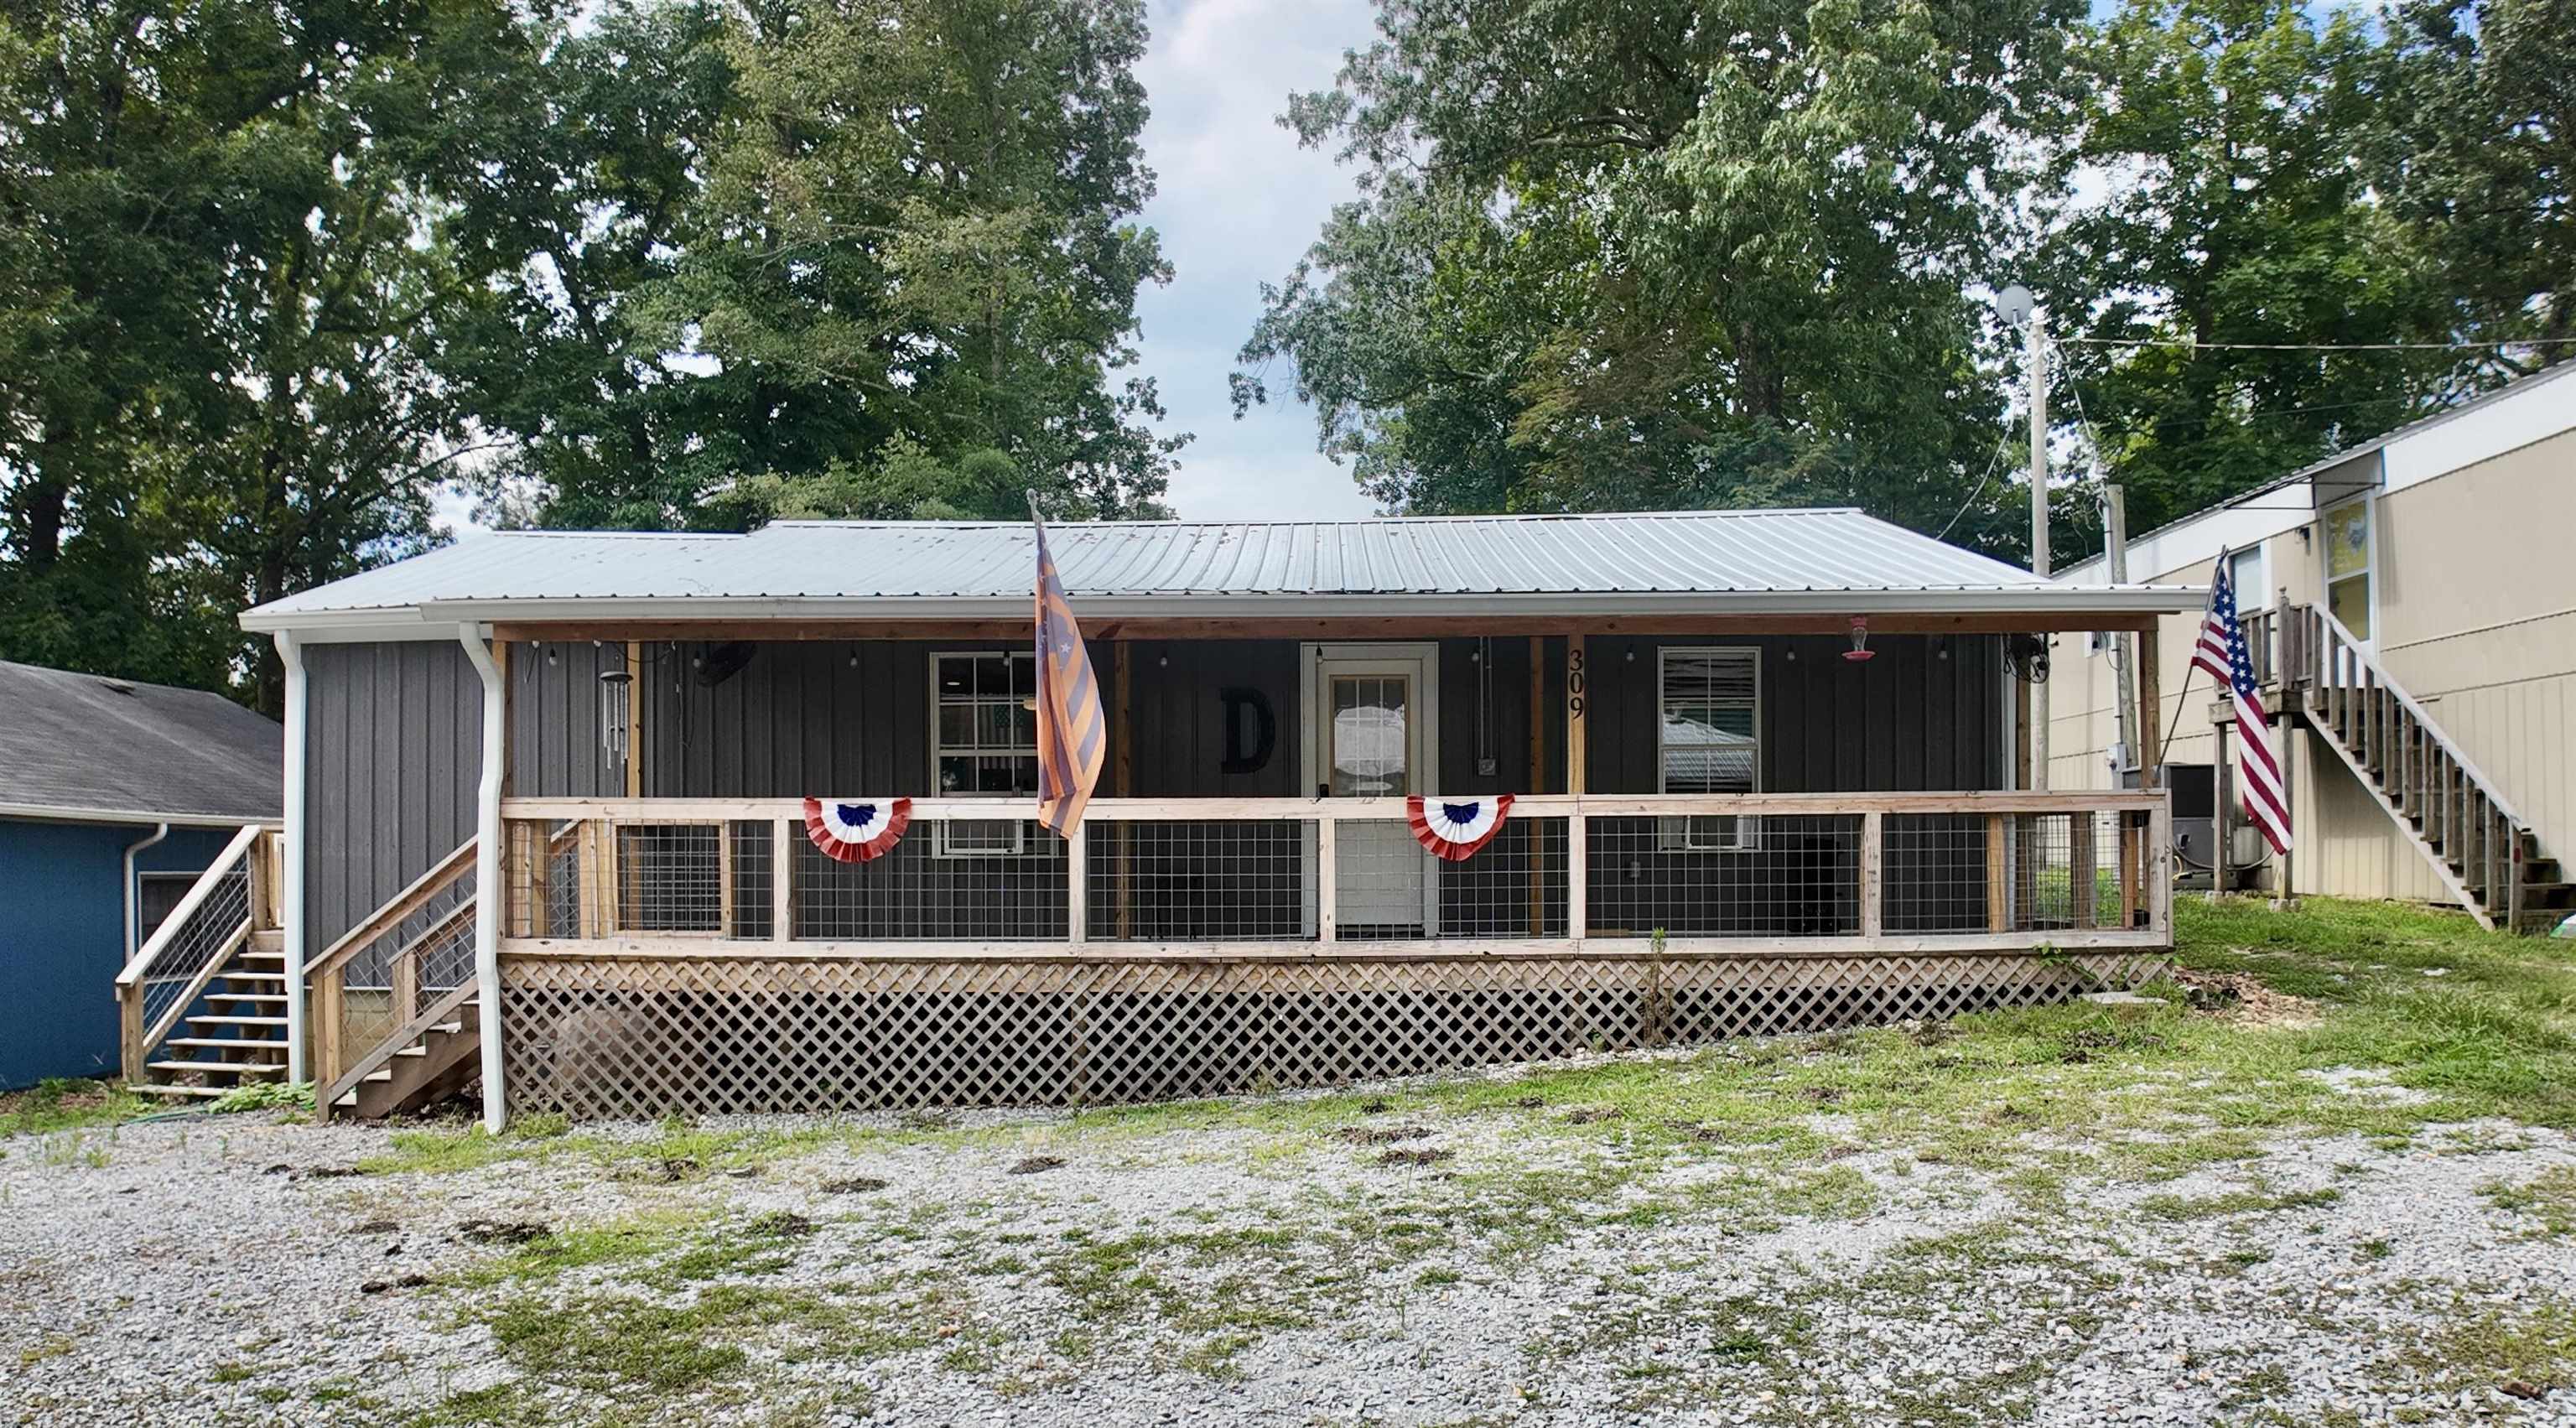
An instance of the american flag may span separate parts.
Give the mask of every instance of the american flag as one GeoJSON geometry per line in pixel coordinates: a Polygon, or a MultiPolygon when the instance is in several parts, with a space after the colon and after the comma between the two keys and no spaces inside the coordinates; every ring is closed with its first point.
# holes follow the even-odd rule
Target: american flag
{"type": "Polygon", "coordinates": [[[1105,760],[1105,722],[1097,682],[1077,623],[1063,592],[1032,497],[1032,514],[1036,532],[1035,621],[1037,680],[1038,821],[1064,838],[1073,838],[1105,760]]]}
{"type": "Polygon", "coordinates": [[[2283,782],[2269,717],[2261,699],[2248,644],[2238,618],[2238,597],[2231,581],[2229,552],[2222,551],[2218,557],[2208,609],[2194,650],[2193,667],[2207,671],[2232,693],[2237,718],[2238,780],[2241,806],[2277,854],[2290,850],[2290,817],[2282,791],[2283,782]]]}

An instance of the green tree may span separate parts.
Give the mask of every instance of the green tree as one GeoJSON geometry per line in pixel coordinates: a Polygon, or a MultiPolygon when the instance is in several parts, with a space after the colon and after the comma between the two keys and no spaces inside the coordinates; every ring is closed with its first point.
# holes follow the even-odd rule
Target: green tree
{"type": "Polygon", "coordinates": [[[878,509],[917,484],[925,457],[952,474],[915,503],[1004,517],[1022,511],[1021,484],[1052,492],[1061,508],[1107,516],[1155,512],[1179,442],[1151,430],[1162,413],[1151,380],[1117,375],[1132,364],[1137,288],[1170,275],[1153,234],[1131,220],[1153,189],[1137,140],[1147,111],[1133,72],[1145,35],[1134,0],[846,0],[834,5],[737,9],[724,32],[737,94],[713,141],[692,244],[635,308],[636,327],[666,350],[700,353],[716,370],[698,378],[697,410],[722,416],[698,434],[713,455],[688,488],[668,490],[662,523],[734,524],[760,518],[763,499],[807,482],[823,506],[878,509]],[[1021,476],[995,485],[980,452],[999,452],[1021,476]],[[878,497],[854,489],[903,471],[878,497]]]}
{"type": "MultiPolygon", "coordinates": [[[[1237,408],[1267,399],[1269,368],[1290,366],[1297,395],[1317,405],[1322,449],[1353,461],[1361,484],[1391,510],[1564,509],[1849,501],[1936,529],[1954,515],[1994,452],[2003,405],[1993,365],[1977,361],[1981,319],[1962,293],[1988,276],[2011,232],[2003,198],[2027,184],[2031,134],[2066,104],[2064,45],[2080,4],[2030,0],[1891,6],[1758,0],[1705,4],[1387,0],[1376,46],[1350,56],[1334,90],[1293,99],[1284,123],[1362,168],[1362,198],[1335,213],[1306,259],[1268,298],[1236,374],[1237,408]]],[[[2013,549],[2012,523],[1991,501],[1961,528],[1970,538],[2013,549]]]]}
{"type": "MultiPolygon", "coordinates": [[[[2364,349],[2365,344],[2451,339],[2453,310],[2412,232],[2373,200],[2363,159],[2380,102],[2371,89],[2378,44],[2368,23],[2342,11],[2320,24],[2298,0],[2134,0],[2089,38],[2080,54],[2098,93],[2057,164],[2061,184],[2099,189],[2099,196],[2074,205],[2038,265],[2056,329],[2080,339],[2063,348],[2059,413],[2088,418],[2107,470],[2128,486],[2131,529],[2144,530],[2212,504],[2427,411],[2459,394],[2465,366],[2449,354],[2364,349]]],[[[2099,545],[2098,528],[2069,529],[2070,555],[2099,545]]]]}
{"type": "Polygon", "coordinates": [[[459,124],[496,62],[525,41],[516,14],[484,0],[274,4],[130,2],[111,6],[18,6],[7,13],[0,196],[0,350],[10,356],[0,466],[8,487],[8,553],[0,574],[0,644],[14,657],[218,687],[237,683],[267,709],[278,702],[274,654],[232,626],[240,608],[407,553],[428,539],[428,494],[461,435],[460,414],[431,366],[452,317],[478,290],[436,231],[444,206],[424,182],[425,159],[472,140],[459,124]]]}
{"type": "Polygon", "coordinates": [[[2515,375],[2567,357],[2576,334],[2576,78],[2576,6],[2564,0],[2410,0],[2388,15],[2389,38],[2376,77],[2374,178],[2396,215],[2416,230],[2446,289],[2457,298],[2463,333],[2485,339],[2537,338],[2550,345],[2495,355],[2489,375],[2515,375]]]}
{"type": "Polygon", "coordinates": [[[724,15],[716,0],[617,0],[572,25],[546,26],[507,77],[481,94],[471,136],[439,161],[434,179],[455,205],[442,230],[469,267],[493,275],[489,297],[462,313],[441,362],[480,429],[506,441],[501,454],[478,465],[477,482],[500,517],[578,527],[653,527],[687,522],[704,493],[721,487],[747,453],[734,432],[766,424],[768,413],[727,408],[728,384],[704,380],[636,323],[636,305],[695,242],[708,144],[734,101],[733,72],[722,42],[724,15]]]}

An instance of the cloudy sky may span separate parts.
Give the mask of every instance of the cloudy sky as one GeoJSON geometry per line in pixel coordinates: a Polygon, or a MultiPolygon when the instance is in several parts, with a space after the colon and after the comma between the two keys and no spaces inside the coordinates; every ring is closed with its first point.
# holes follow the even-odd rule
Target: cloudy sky
{"type": "Polygon", "coordinates": [[[1350,196],[1352,175],[1323,153],[1303,150],[1275,121],[1291,91],[1328,86],[1346,49],[1367,45],[1374,33],[1366,0],[1151,0],[1152,42],[1140,72],[1152,105],[1145,152],[1158,177],[1158,196],[1146,213],[1177,273],[1173,284],[1141,295],[1143,370],[1158,380],[1172,429],[1195,433],[1172,484],[1170,502],[1184,519],[1313,518],[1368,515],[1372,509],[1348,473],[1315,452],[1313,413],[1273,386],[1273,402],[1235,421],[1225,380],[1259,310],[1259,284],[1285,276],[1335,203],[1350,196]]]}

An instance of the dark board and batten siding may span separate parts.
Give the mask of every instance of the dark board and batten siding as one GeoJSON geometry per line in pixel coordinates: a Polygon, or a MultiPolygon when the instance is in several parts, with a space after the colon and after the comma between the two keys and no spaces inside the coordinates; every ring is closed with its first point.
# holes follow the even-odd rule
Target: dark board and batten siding
{"type": "Polygon", "coordinates": [[[317,644],[306,647],[308,734],[306,789],[306,949],[315,955],[473,834],[480,763],[482,684],[462,648],[451,640],[376,644],[317,644]]]}
{"type": "MultiPolygon", "coordinates": [[[[1587,745],[1591,792],[1657,792],[1658,649],[1670,645],[1760,646],[1763,786],[1770,791],[1918,791],[1999,787],[2004,764],[2003,683],[1995,639],[1883,637],[1866,665],[1842,660],[1846,642],[1835,638],[1676,639],[1596,637],[1587,643],[1592,689],[1587,745]]],[[[641,648],[643,791],[647,797],[931,794],[929,659],[934,650],[1022,649],[1021,643],[763,642],[741,669],[713,685],[698,678],[708,645],[650,642],[641,648]]],[[[458,646],[435,642],[309,646],[312,747],[307,789],[313,855],[307,882],[308,946],[317,952],[471,834],[479,754],[480,682],[458,646]]],[[[1300,793],[1300,645],[1284,641],[1139,641],[1128,646],[1134,796],[1275,797],[1300,793]],[[1277,735],[1266,764],[1226,773],[1225,688],[1252,691],[1271,706],[1277,735]]],[[[1440,792],[1552,791],[1563,788],[1562,638],[1545,640],[1544,778],[1529,776],[1529,639],[1440,641],[1440,792]],[[1484,692],[1483,743],[1496,771],[1478,773],[1478,693],[1484,692]]],[[[616,797],[625,790],[625,768],[603,742],[600,673],[624,667],[622,644],[515,644],[507,656],[511,689],[510,789],[519,796],[616,797]]],[[[1760,874],[1761,857],[1688,854],[1721,881],[1760,874]]],[[[1117,742],[1112,646],[1091,646],[1117,742]]],[[[1610,906],[1619,891],[1600,886],[1595,906],[1610,906]]]]}

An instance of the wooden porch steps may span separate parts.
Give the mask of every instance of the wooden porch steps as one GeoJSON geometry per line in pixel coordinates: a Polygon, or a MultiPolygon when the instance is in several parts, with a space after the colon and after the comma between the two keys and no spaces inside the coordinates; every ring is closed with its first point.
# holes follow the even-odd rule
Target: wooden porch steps
{"type": "Polygon", "coordinates": [[[2277,629],[2280,646],[2273,663],[2285,687],[2284,710],[2316,732],[2421,854],[2440,881],[2484,927],[2545,933],[2576,910],[2576,885],[2526,822],[2421,703],[2388,676],[2372,654],[2326,611],[2305,605],[2291,608],[2277,629]]]}
{"type": "Polygon", "coordinates": [[[347,1114],[372,1119],[409,1112],[459,1093],[480,1077],[480,1024],[473,984],[468,983],[439,996],[403,1027],[390,1034],[340,1078],[317,1095],[317,1106],[324,1115],[347,1114]]]}

